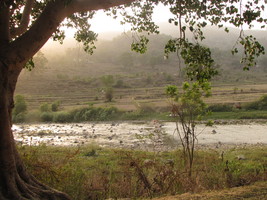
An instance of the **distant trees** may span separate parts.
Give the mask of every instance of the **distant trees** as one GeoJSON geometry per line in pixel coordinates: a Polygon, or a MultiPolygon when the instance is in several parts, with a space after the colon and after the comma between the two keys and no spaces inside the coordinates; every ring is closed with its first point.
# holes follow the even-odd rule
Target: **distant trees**
{"type": "Polygon", "coordinates": [[[103,89],[104,93],[105,100],[108,102],[111,102],[113,98],[113,91],[114,77],[111,75],[104,75],[106,76],[102,76],[101,79],[102,83],[104,84],[105,88],[103,89]]]}
{"type": "Polygon", "coordinates": [[[104,89],[105,93],[105,99],[107,102],[111,102],[113,98],[113,88],[111,87],[107,88],[104,89]]]}
{"type": "Polygon", "coordinates": [[[102,76],[101,79],[102,82],[106,88],[112,87],[114,83],[114,79],[113,75],[104,75],[106,76],[102,76]]]}
{"type": "Polygon", "coordinates": [[[125,52],[121,54],[119,58],[119,61],[125,69],[130,70],[131,70],[131,69],[134,65],[134,60],[132,54],[128,52],[125,52]]]}

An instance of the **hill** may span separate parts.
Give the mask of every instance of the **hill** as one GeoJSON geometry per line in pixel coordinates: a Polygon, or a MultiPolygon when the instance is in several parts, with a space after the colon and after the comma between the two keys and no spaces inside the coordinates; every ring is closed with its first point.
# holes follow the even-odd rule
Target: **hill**
{"type": "MultiPolygon", "coordinates": [[[[104,103],[103,88],[106,87],[102,80],[107,76],[111,76],[113,81],[110,86],[114,88],[114,104],[125,109],[130,110],[135,109],[135,101],[156,104],[157,107],[166,106],[166,102],[164,92],[164,87],[169,84],[178,84],[182,81],[181,76],[183,73],[183,64],[179,65],[179,59],[176,54],[172,54],[169,59],[164,59],[164,47],[167,41],[173,37],[176,33],[171,29],[162,27],[161,32],[164,34],[148,36],[150,41],[147,53],[141,55],[130,51],[130,45],[135,36],[128,32],[115,36],[111,33],[112,40],[106,40],[101,39],[96,43],[97,48],[92,56],[85,53],[81,45],[76,43],[72,40],[67,40],[63,46],[47,46],[38,54],[34,57],[36,67],[33,71],[29,72],[25,70],[19,80],[16,93],[24,95],[29,103],[29,107],[34,108],[38,108],[41,103],[59,100],[63,103],[65,107],[73,107],[87,104],[90,102],[101,105],[104,103]]],[[[265,93],[264,86],[255,86],[267,83],[267,65],[266,67],[267,56],[261,57],[257,66],[253,68],[248,72],[244,72],[239,62],[240,55],[233,56],[230,52],[233,45],[237,38],[238,31],[235,29],[230,29],[229,35],[222,30],[208,28],[204,31],[208,38],[204,43],[212,48],[212,53],[217,65],[220,75],[214,78],[213,85],[224,87],[219,92],[220,96],[216,98],[215,103],[220,101],[219,97],[223,99],[223,94],[228,94],[234,96],[229,98],[227,102],[232,102],[249,101],[257,99],[260,95],[265,93]],[[236,94],[232,94],[235,88],[243,94],[236,99],[236,94]],[[253,94],[251,95],[244,98],[244,94],[253,94]]],[[[264,38],[265,31],[253,31],[252,33],[259,37],[262,43],[267,44],[264,38]]]]}

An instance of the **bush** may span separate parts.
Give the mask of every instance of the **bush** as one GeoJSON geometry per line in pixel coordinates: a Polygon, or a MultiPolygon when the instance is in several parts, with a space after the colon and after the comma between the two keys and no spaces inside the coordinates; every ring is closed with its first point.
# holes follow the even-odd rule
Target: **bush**
{"type": "Polygon", "coordinates": [[[15,123],[18,123],[25,122],[26,118],[27,106],[26,102],[23,96],[21,95],[16,95],[15,98],[15,106],[13,110],[12,119],[15,123]]]}
{"type": "Polygon", "coordinates": [[[151,103],[139,102],[135,102],[135,106],[140,113],[151,113],[156,112],[156,107],[151,103]]]}
{"type": "Polygon", "coordinates": [[[76,122],[87,121],[102,121],[106,120],[111,119],[119,112],[117,108],[113,107],[106,108],[102,108],[100,107],[96,108],[92,106],[88,106],[90,107],[80,108],[82,109],[77,109],[71,112],[72,119],[76,122]]]}
{"type": "Polygon", "coordinates": [[[41,113],[40,117],[42,122],[52,122],[53,120],[53,113],[49,112],[45,112],[41,113]]]}
{"type": "Polygon", "coordinates": [[[40,122],[41,120],[40,112],[38,111],[30,111],[32,112],[28,112],[26,116],[26,121],[29,122],[40,122]]]}
{"type": "Polygon", "coordinates": [[[264,95],[258,100],[247,104],[243,107],[247,110],[267,110],[267,95],[264,95]]]}
{"type": "Polygon", "coordinates": [[[113,86],[116,88],[124,88],[125,87],[124,84],[123,80],[119,79],[120,80],[117,80],[115,85],[113,86]]]}
{"type": "Polygon", "coordinates": [[[210,105],[208,108],[209,111],[216,112],[229,112],[233,111],[233,106],[228,104],[213,104],[215,105],[210,105]]]}
{"type": "Polygon", "coordinates": [[[27,110],[27,105],[25,100],[23,96],[21,95],[16,95],[15,98],[15,106],[13,112],[14,115],[17,115],[21,113],[25,113],[27,110]]]}
{"type": "Polygon", "coordinates": [[[258,102],[254,101],[256,102],[252,102],[248,103],[244,106],[245,110],[258,110],[259,108],[258,102]]]}
{"type": "Polygon", "coordinates": [[[56,112],[59,111],[60,102],[58,101],[54,102],[51,104],[51,110],[52,112],[56,112]]]}
{"type": "Polygon", "coordinates": [[[265,95],[261,97],[259,103],[260,105],[259,106],[260,110],[267,110],[267,95],[265,95]]]}
{"type": "Polygon", "coordinates": [[[20,113],[14,116],[13,117],[13,122],[18,123],[20,123],[25,122],[26,118],[26,114],[24,113],[20,113]]]}
{"type": "Polygon", "coordinates": [[[73,120],[71,114],[67,112],[56,112],[58,113],[54,113],[53,116],[53,122],[58,123],[67,123],[72,121],[73,120]]]}
{"type": "Polygon", "coordinates": [[[50,112],[51,111],[51,107],[48,103],[44,103],[40,105],[40,111],[43,112],[50,112]]]}
{"type": "Polygon", "coordinates": [[[113,98],[113,89],[111,88],[106,88],[105,91],[105,99],[107,102],[111,102],[113,98]]]}

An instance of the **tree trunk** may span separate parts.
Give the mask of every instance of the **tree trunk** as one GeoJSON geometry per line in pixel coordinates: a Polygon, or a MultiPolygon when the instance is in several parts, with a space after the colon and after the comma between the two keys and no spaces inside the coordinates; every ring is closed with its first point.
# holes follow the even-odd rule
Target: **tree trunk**
{"type": "MultiPolygon", "coordinates": [[[[50,188],[40,183],[31,175],[27,172],[23,164],[17,151],[12,131],[12,109],[14,106],[13,98],[17,80],[22,68],[25,64],[46,42],[57,29],[61,22],[68,16],[76,12],[89,11],[104,9],[132,2],[135,0],[73,0],[69,1],[63,0],[58,0],[48,1],[37,20],[27,29],[28,18],[30,17],[31,3],[24,13],[26,18],[25,25],[22,19],[21,26],[22,30],[18,32],[14,32],[10,31],[10,16],[14,13],[10,12],[11,3],[16,1],[10,1],[0,1],[0,171],[0,200],[22,200],[26,199],[55,200],[59,199],[64,200],[71,199],[67,195],[63,193],[50,188]]],[[[33,2],[28,0],[27,3],[33,2]]]]}
{"type": "Polygon", "coordinates": [[[21,159],[18,153],[16,148],[12,131],[12,123],[11,119],[12,113],[12,108],[14,107],[13,100],[14,91],[16,84],[17,79],[19,72],[16,73],[8,71],[9,67],[2,62],[0,64],[0,117],[0,167],[1,171],[0,176],[0,199],[3,200],[10,199],[14,200],[35,199],[40,199],[44,200],[49,199],[59,199],[66,200],[71,199],[67,195],[63,193],[50,188],[40,183],[31,175],[27,172],[21,159]]]}

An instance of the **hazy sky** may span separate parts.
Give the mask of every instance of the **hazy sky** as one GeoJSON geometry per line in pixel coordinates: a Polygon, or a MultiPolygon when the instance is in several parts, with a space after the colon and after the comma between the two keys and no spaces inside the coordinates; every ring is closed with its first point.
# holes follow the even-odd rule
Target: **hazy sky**
{"type": "MultiPolygon", "coordinates": [[[[102,11],[98,11],[94,18],[91,21],[91,30],[92,30],[97,33],[108,32],[121,32],[128,31],[130,28],[130,26],[126,24],[127,25],[120,25],[120,21],[121,20],[117,19],[116,20],[111,17],[106,16],[106,14],[102,11]]],[[[153,21],[160,23],[161,22],[168,22],[168,19],[172,17],[172,16],[168,8],[160,4],[155,8],[153,16],[153,21]]],[[[67,35],[71,36],[74,32],[74,31],[67,30],[67,35]]],[[[255,26],[256,29],[260,27],[255,26]]],[[[244,28],[246,29],[246,25],[244,28]]]]}
{"type": "MultiPolygon", "coordinates": [[[[128,25],[121,25],[119,19],[116,19],[116,20],[111,17],[107,16],[106,15],[103,11],[98,11],[96,15],[94,17],[90,22],[92,26],[91,25],[91,30],[95,31],[96,33],[107,32],[122,32],[130,30],[130,26],[128,25]]],[[[158,22],[168,22],[168,20],[171,16],[171,15],[167,7],[162,6],[164,5],[160,5],[155,8],[155,12],[153,16],[153,21],[158,22]]],[[[68,31],[68,35],[74,34],[73,33],[73,31],[68,31]]]]}

